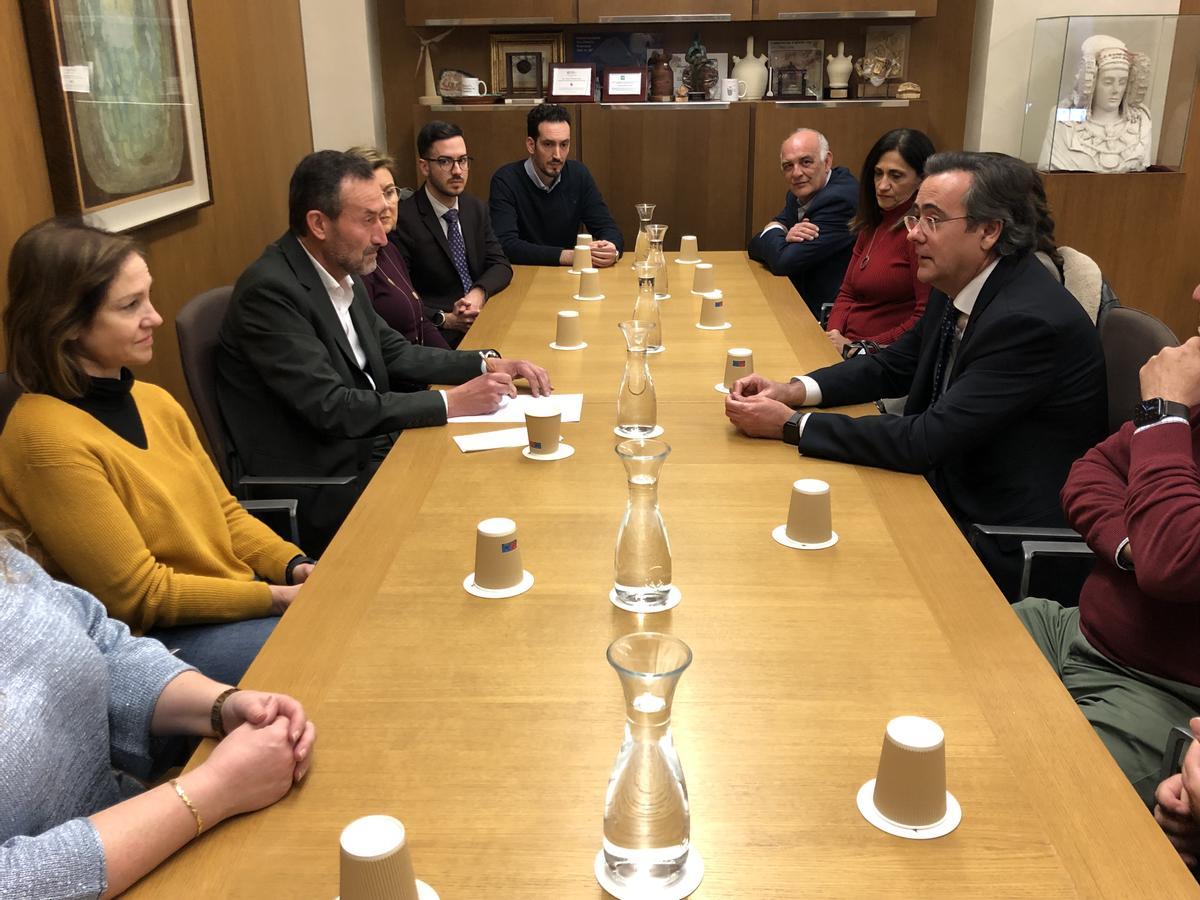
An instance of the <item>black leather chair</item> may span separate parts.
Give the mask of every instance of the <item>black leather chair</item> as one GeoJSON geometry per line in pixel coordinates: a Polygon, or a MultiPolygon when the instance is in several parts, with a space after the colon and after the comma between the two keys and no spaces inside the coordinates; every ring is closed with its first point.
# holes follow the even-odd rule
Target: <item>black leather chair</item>
{"type": "MultiPolygon", "coordinates": [[[[1179,341],[1169,327],[1152,315],[1133,308],[1123,306],[1104,282],[1097,325],[1106,362],[1108,401],[1108,428],[1111,435],[1132,418],[1135,407],[1141,398],[1139,374],[1141,367],[1154,355],[1166,347],[1179,346],[1179,341]]],[[[1018,598],[1029,596],[1034,563],[1040,558],[1086,560],[1092,557],[1092,552],[1077,532],[1068,528],[1036,528],[997,526],[975,524],[968,537],[973,545],[980,537],[1021,539],[1023,562],[1018,598]]],[[[1075,597],[1056,596],[1052,598],[1068,604],[1077,599],[1077,589],[1090,567],[1085,565],[1075,576],[1062,579],[1073,588],[1075,597]]]]}
{"type": "Polygon", "coordinates": [[[300,545],[296,500],[291,498],[262,500],[250,499],[255,486],[300,486],[345,485],[355,480],[355,476],[322,477],[300,476],[247,476],[228,437],[217,399],[216,354],[219,330],[232,294],[231,285],[209,290],[195,297],[182,308],[176,318],[176,328],[185,379],[218,471],[229,489],[245,508],[253,512],[284,511],[288,514],[290,539],[300,545]]]}

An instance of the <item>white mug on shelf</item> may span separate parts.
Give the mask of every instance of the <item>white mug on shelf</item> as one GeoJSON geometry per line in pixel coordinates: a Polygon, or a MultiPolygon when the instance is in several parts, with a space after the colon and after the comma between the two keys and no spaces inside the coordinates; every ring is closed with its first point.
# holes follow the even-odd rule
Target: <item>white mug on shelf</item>
{"type": "Polygon", "coordinates": [[[721,99],[727,102],[735,102],[745,98],[747,91],[747,85],[745,81],[733,78],[723,78],[721,81],[721,99]]]}
{"type": "Polygon", "coordinates": [[[461,79],[463,96],[469,96],[484,95],[488,93],[487,84],[482,79],[466,76],[461,79]]]}

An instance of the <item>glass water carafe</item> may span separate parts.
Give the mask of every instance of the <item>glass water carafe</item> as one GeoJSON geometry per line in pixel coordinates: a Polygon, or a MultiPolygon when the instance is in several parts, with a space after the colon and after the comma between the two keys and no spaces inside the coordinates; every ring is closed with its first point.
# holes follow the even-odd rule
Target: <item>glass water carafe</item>
{"type": "Polygon", "coordinates": [[[613,599],[617,606],[635,612],[655,612],[670,607],[672,583],[672,562],[669,541],[658,503],[658,485],[661,468],[670,452],[670,446],[662,440],[635,439],[620,442],[615,449],[626,470],[628,489],[627,508],[618,532],[615,549],[613,599]]]}
{"type": "Polygon", "coordinates": [[[659,224],[652,224],[648,226],[650,243],[648,261],[653,263],[657,269],[655,285],[656,297],[661,300],[670,298],[668,279],[667,264],[663,246],[668,226],[659,224]]]}
{"type": "Polygon", "coordinates": [[[693,660],[689,645],[671,635],[642,631],[618,638],[608,647],[607,658],[619,676],[624,694],[626,718],[623,740],[607,787],[605,803],[603,856],[609,875],[621,886],[646,889],[646,896],[657,896],[657,890],[669,889],[683,878],[690,847],[690,811],[685,778],[672,740],[671,719],[673,696],[680,677],[693,660]]]}
{"type": "Polygon", "coordinates": [[[656,396],[647,358],[647,342],[651,327],[650,323],[638,320],[621,322],[619,326],[624,335],[627,346],[626,364],[617,401],[617,431],[621,436],[631,438],[644,437],[654,432],[657,425],[657,413],[656,396]]]}
{"type": "Polygon", "coordinates": [[[634,260],[635,264],[639,262],[643,262],[648,258],[650,247],[650,241],[648,229],[656,206],[655,204],[640,203],[635,205],[639,221],[639,228],[636,240],[634,260]]]}
{"type": "Polygon", "coordinates": [[[657,267],[648,260],[634,265],[638,281],[638,293],[633,312],[633,319],[646,322],[650,325],[647,341],[647,352],[652,353],[660,352],[663,348],[661,318],[656,289],[657,267]]]}

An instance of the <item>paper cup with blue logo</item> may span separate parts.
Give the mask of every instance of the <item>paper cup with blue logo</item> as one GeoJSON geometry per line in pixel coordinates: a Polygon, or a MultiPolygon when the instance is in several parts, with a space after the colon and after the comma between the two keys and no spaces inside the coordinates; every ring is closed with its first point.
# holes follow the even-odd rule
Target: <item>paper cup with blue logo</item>
{"type": "Polygon", "coordinates": [[[552,456],[558,451],[560,444],[561,411],[558,404],[547,398],[539,402],[535,401],[525,410],[525,420],[528,439],[529,455],[534,456],[552,456]]]}
{"type": "Polygon", "coordinates": [[[519,587],[525,577],[515,521],[508,518],[497,517],[483,520],[477,526],[475,569],[471,580],[476,588],[491,592],[505,592],[519,587]]]}
{"type": "Polygon", "coordinates": [[[735,382],[753,373],[754,371],[752,350],[748,348],[728,348],[723,385],[726,390],[730,390],[735,382]]]}
{"type": "Polygon", "coordinates": [[[727,323],[723,292],[719,290],[712,290],[702,295],[703,299],[699,321],[701,327],[713,329],[720,328],[727,323]]]}

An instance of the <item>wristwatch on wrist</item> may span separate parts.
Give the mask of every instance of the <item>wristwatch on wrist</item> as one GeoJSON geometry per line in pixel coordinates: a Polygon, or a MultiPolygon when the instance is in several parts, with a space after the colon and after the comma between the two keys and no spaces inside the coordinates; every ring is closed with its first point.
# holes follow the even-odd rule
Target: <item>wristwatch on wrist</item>
{"type": "Polygon", "coordinates": [[[446,318],[446,313],[439,310],[435,310],[430,317],[431,324],[439,328],[444,326],[446,318]]]}
{"type": "Polygon", "coordinates": [[[1164,418],[1177,417],[1187,420],[1189,416],[1189,409],[1185,404],[1166,400],[1160,397],[1156,397],[1140,401],[1134,410],[1133,421],[1135,427],[1141,427],[1159,422],[1164,418]]]}
{"type": "Polygon", "coordinates": [[[782,437],[784,442],[794,446],[798,446],[800,433],[800,424],[804,416],[804,411],[796,411],[783,426],[782,437]]]}
{"type": "Polygon", "coordinates": [[[493,349],[487,349],[489,350],[480,351],[481,358],[485,360],[493,358],[501,358],[501,354],[493,349]]]}

